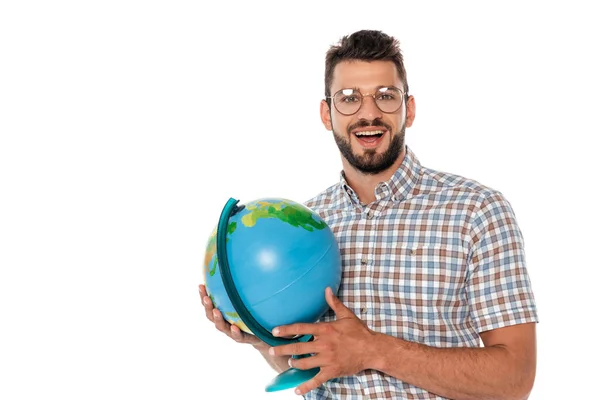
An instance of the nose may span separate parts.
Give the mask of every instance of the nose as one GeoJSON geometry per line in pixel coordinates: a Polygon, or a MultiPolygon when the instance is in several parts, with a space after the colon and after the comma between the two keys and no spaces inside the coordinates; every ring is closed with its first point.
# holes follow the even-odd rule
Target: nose
{"type": "Polygon", "coordinates": [[[367,95],[363,96],[362,103],[361,107],[357,113],[357,117],[360,119],[374,120],[376,118],[382,118],[382,113],[376,105],[374,97],[371,95],[367,95]]]}

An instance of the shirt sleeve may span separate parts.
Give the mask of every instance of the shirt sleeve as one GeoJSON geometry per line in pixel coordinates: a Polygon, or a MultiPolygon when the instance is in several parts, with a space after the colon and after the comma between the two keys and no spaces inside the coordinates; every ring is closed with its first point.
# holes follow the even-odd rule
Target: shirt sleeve
{"type": "Polygon", "coordinates": [[[538,322],[537,310],[531,284],[526,265],[523,236],[519,228],[511,205],[500,193],[496,192],[484,200],[475,215],[471,228],[471,244],[469,256],[469,272],[466,284],[466,292],[470,309],[470,318],[478,332],[529,322],[538,322]]]}

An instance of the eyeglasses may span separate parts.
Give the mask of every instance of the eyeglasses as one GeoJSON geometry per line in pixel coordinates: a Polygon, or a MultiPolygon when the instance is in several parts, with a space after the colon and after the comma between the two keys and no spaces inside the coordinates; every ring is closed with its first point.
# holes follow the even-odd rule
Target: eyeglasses
{"type": "Polygon", "coordinates": [[[373,97],[375,103],[379,110],[385,113],[394,113],[399,110],[402,105],[405,95],[403,91],[393,86],[377,88],[375,92],[371,94],[363,94],[357,89],[352,88],[346,89],[341,89],[332,96],[327,96],[328,99],[332,99],[334,106],[338,112],[346,116],[352,115],[359,111],[363,103],[364,97],[373,97]]]}

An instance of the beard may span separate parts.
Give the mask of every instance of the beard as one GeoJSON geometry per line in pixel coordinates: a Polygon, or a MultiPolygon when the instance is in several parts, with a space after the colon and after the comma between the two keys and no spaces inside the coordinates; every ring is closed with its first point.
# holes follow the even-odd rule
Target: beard
{"type": "Polygon", "coordinates": [[[365,174],[375,175],[390,168],[397,160],[401,153],[404,147],[405,133],[405,122],[398,132],[392,134],[391,127],[379,119],[376,119],[370,122],[363,120],[359,121],[355,124],[349,126],[347,130],[347,136],[345,137],[333,130],[334,138],[342,156],[357,170],[365,174]],[[361,127],[369,127],[367,126],[378,127],[384,127],[391,136],[391,141],[387,150],[381,154],[377,154],[375,149],[368,149],[363,152],[365,153],[361,155],[353,153],[350,139],[352,130],[361,127]]]}

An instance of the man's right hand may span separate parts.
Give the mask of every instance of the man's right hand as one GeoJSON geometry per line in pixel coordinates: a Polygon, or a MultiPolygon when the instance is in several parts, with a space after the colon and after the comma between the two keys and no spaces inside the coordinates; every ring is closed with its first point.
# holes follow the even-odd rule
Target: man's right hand
{"type": "Polygon", "coordinates": [[[200,299],[205,309],[206,317],[213,323],[217,329],[239,343],[251,344],[254,348],[258,350],[263,357],[274,370],[278,372],[283,372],[289,368],[289,356],[273,356],[269,354],[270,346],[254,335],[241,331],[239,327],[228,323],[223,317],[221,312],[213,305],[211,300],[207,293],[205,285],[201,284],[199,286],[200,299]]]}
{"type": "Polygon", "coordinates": [[[223,317],[222,313],[213,305],[211,300],[207,293],[205,285],[201,284],[199,286],[200,299],[205,309],[206,317],[212,322],[213,322],[216,328],[237,342],[242,343],[250,344],[259,350],[264,349],[268,349],[269,346],[257,337],[242,331],[238,326],[228,323],[223,317]]]}

